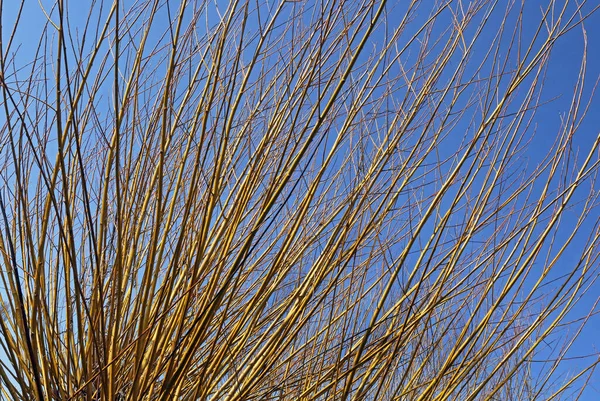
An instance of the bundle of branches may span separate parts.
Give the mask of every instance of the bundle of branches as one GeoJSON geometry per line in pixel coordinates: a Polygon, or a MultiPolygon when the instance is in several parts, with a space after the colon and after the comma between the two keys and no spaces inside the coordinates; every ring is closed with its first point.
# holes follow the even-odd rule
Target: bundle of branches
{"type": "Polygon", "coordinates": [[[600,137],[581,125],[592,98],[587,81],[585,20],[596,17],[594,4],[565,1],[529,2],[468,1],[398,1],[182,0],[1,1],[0,234],[0,396],[12,400],[528,400],[579,396],[598,361],[596,355],[568,365],[579,334],[597,311],[591,293],[599,268],[598,174],[600,137]],[[552,51],[566,34],[575,38],[581,49],[571,93],[555,101],[543,91],[552,51]],[[542,113],[556,104],[564,110],[562,121],[542,113]]]}

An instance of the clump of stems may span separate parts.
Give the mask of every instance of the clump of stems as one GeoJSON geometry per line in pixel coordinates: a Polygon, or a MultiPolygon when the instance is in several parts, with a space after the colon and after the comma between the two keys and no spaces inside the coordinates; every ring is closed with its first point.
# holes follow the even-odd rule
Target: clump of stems
{"type": "Polygon", "coordinates": [[[2,25],[0,67],[0,309],[0,398],[14,400],[533,400],[578,396],[598,361],[593,354],[567,375],[562,367],[576,338],[595,313],[595,304],[577,308],[599,275],[598,181],[600,137],[581,128],[591,100],[586,60],[588,42],[584,24],[597,10],[585,2],[547,1],[535,12],[514,1],[382,1],[201,0],[25,1],[0,2],[2,25]],[[543,89],[554,45],[577,31],[585,49],[562,120],[550,133],[535,130],[549,99],[543,89]]]}

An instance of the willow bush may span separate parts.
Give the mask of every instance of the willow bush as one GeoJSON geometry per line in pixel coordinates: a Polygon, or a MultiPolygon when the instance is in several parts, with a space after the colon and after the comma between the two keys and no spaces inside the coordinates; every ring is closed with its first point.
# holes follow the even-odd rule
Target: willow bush
{"type": "Polygon", "coordinates": [[[571,2],[433,1],[149,0],[41,1],[1,2],[0,260],[0,379],[3,400],[501,400],[574,399],[582,393],[599,359],[593,348],[587,358],[569,351],[596,311],[593,290],[599,267],[598,177],[600,137],[581,124],[590,106],[594,79],[587,70],[586,21],[594,17],[596,2],[571,2]],[[552,50],[567,35],[582,47],[579,73],[571,77],[573,90],[558,101],[544,91],[552,50]],[[549,118],[544,109],[558,103],[563,109],[562,120],[549,118]]]}

